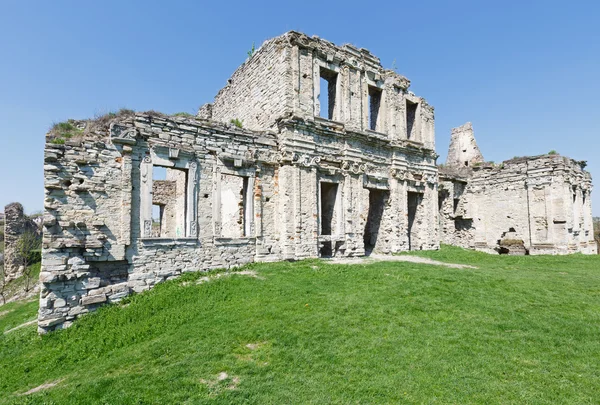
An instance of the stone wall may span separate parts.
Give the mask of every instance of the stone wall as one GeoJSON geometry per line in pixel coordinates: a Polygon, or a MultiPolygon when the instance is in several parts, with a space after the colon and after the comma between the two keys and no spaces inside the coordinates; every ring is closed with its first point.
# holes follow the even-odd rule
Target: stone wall
{"type": "Polygon", "coordinates": [[[386,193],[386,198],[377,204],[379,228],[371,250],[388,253],[411,249],[432,249],[438,247],[436,211],[437,201],[435,158],[433,151],[409,145],[399,146],[382,137],[365,138],[362,134],[337,130],[296,119],[280,123],[280,134],[251,132],[234,126],[194,119],[138,114],[132,117],[114,120],[109,130],[90,133],[88,137],[60,145],[47,142],[45,172],[45,226],[39,327],[41,332],[68,326],[77,317],[104,303],[117,301],[131,292],[140,292],[184,272],[238,266],[252,261],[294,259],[332,255],[361,255],[365,253],[365,230],[369,216],[370,193],[378,189],[386,193]],[[333,230],[330,235],[321,235],[320,188],[323,183],[336,184],[337,195],[333,230]],[[173,207],[177,225],[176,233],[155,233],[152,205],[165,206],[160,228],[173,229],[165,222],[167,207],[173,207]],[[409,191],[422,195],[410,245],[407,230],[407,200],[409,191]],[[157,166],[186,176],[154,181],[152,173],[157,166]]]}
{"type": "Polygon", "coordinates": [[[35,239],[40,238],[41,234],[40,230],[36,223],[25,215],[23,207],[20,203],[12,203],[5,206],[4,217],[4,242],[5,246],[4,257],[4,267],[5,281],[8,282],[22,275],[24,270],[22,256],[18,251],[18,246],[19,240],[24,234],[31,233],[35,239]]]}
{"type": "Polygon", "coordinates": [[[267,42],[235,72],[226,87],[217,94],[214,103],[201,107],[197,118],[169,117],[154,113],[118,116],[110,121],[79,123],[83,136],[58,144],[48,141],[45,154],[45,227],[39,328],[41,332],[69,326],[74,319],[104,303],[117,301],[131,292],[140,292],[184,272],[234,267],[253,261],[295,260],[308,257],[357,256],[372,252],[390,253],[413,249],[438,249],[437,182],[433,133],[433,110],[423,99],[408,92],[408,79],[382,68],[378,59],[365,50],[346,45],[340,48],[326,41],[291,32],[267,42]],[[324,74],[329,80],[327,95],[332,97],[328,117],[319,117],[320,82],[324,74]],[[241,119],[244,129],[229,123],[241,119]],[[159,170],[167,173],[163,178],[154,176],[159,170]]]}
{"type": "Polygon", "coordinates": [[[203,106],[199,112],[199,117],[228,123],[233,119],[241,119],[244,127],[255,130],[274,129],[278,121],[294,116],[306,120],[321,120],[343,124],[350,131],[372,131],[385,135],[392,141],[410,141],[430,149],[435,147],[433,108],[425,100],[408,91],[411,81],[391,70],[387,70],[382,67],[378,58],[365,49],[360,49],[348,44],[339,47],[326,40],[291,31],[281,36],[267,41],[234,73],[227,86],[218,93],[213,103],[203,106]],[[321,77],[329,79],[328,89],[321,89],[321,77]],[[321,111],[321,104],[328,98],[328,111],[321,111]]]}
{"type": "Polygon", "coordinates": [[[224,88],[220,90],[212,104],[206,104],[200,108],[199,117],[227,123],[233,120],[240,120],[244,128],[260,131],[274,128],[277,119],[291,109],[291,99],[290,52],[287,35],[267,41],[243,64],[236,70],[224,88]]]}
{"type": "Polygon", "coordinates": [[[456,157],[454,165],[450,164],[440,170],[439,193],[440,238],[442,242],[467,248],[474,248],[492,253],[523,254],[564,254],[578,252],[590,254],[598,251],[593,239],[593,230],[591,206],[591,175],[583,169],[586,163],[557,155],[546,155],[511,159],[500,164],[481,163],[480,153],[474,142],[472,132],[468,123],[466,130],[464,126],[453,130],[453,140],[459,141],[468,146],[467,152],[455,148],[459,142],[453,142],[450,147],[456,157]],[[462,161],[470,163],[463,167],[462,161]]]}

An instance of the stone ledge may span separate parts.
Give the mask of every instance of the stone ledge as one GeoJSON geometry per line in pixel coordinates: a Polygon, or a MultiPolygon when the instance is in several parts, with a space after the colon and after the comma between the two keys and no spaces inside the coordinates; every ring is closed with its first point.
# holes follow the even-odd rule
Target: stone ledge
{"type": "Polygon", "coordinates": [[[226,246],[247,245],[253,244],[256,242],[256,238],[252,237],[244,237],[242,238],[216,238],[215,237],[214,242],[216,246],[226,246]]]}
{"type": "Polygon", "coordinates": [[[140,238],[139,240],[143,245],[144,247],[159,246],[195,246],[199,247],[201,246],[200,242],[197,237],[187,237],[185,238],[140,238]]]}

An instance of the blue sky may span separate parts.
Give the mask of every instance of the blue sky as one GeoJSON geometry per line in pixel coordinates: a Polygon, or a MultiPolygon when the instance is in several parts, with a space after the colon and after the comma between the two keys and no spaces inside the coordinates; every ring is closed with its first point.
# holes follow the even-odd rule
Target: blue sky
{"type": "MultiPolygon", "coordinates": [[[[204,102],[209,102],[243,60],[254,42],[257,47],[265,40],[292,29],[319,36],[337,44],[350,43],[371,50],[388,69],[395,63],[398,72],[412,80],[411,89],[435,107],[437,150],[444,162],[451,128],[471,120],[484,158],[498,162],[516,156],[542,154],[554,149],[564,155],[586,161],[600,191],[600,68],[600,1],[405,1],[379,2],[271,1],[233,2],[167,1],[0,1],[0,208],[12,201],[22,201],[28,213],[43,209],[43,157],[44,135],[52,123],[71,118],[91,117],[124,107],[142,111],[152,109],[168,113],[183,111],[193,113],[204,102]]],[[[600,216],[600,193],[594,191],[594,216],[600,216]]]]}

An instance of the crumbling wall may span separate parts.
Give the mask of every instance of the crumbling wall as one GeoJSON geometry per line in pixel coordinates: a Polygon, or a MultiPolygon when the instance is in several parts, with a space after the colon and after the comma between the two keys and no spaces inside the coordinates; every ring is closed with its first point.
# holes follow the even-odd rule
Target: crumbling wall
{"type": "Polygon", "coordinates": [[[234,75],[228,86],[217,95],[214,104],[202,107],[197,118],[169,117],[154,113],[125,114],[98,122],[77,123],[82,136],[57,143],[47,142],[45,156],[45,231],[41,280],[43,284],[38,325],[41,332],[69,326],[75,318],[107,302],[114,302],[131,293],[144,291],[184,272],[226,268],[252,262],[327,256],[356,256],[371,252],[390,253],[413,249],[438,249],[437,192],[432,109],[424,100],[409,93],[407,78],[382,69],[377,58],[352,46],[336,47],[329,42],[290,32],[263,45],[234,75]],[[336,102],[330,109],[338,121],[316,117],[321,67],[336,70],[336,102]],[[376,130],[369,130],[369,117],[365,115],[371,94],[379,98],[376,130]],[[153,176],[156,169],[166,170],[166,178],[153,176]],[[242,120],[244,129],[229,123],[230,119],[242,120]],[[406,106],[413,108],[407,125],[406,106]]]}
{"type": "Polygon", "coordinates": [[[283,116],[285,112],[291,110],[291,99],[290,94],[292,93],[290,47],[288,41],[288,37],[284,35],[267,41],[235,71],[225,87],[219,91],[212,104],[206,104],[199,109],[199,117],[227,123],[233,120],[239,120],[244,128],[260,131],[274,127],[277,119],[283,116]]]}
{"type": "Polygon", "coordinates": [[[19,252],[19,240],[24,234],[31,233],[36,238],[42,237],[40,231],[36,223],[25,215],[23,206],[19,203],[11,203],[6,206],[4,212],[4,244],[5,248],[4,253],[4,269],[5,281],[8,282],[21,276],[24,270],[22,253],[19,252]]]}
{"type": "MultiPolygon", "coordinates": [[[[591,205],[591,176],[582,169],[581,162],[557,155],[545,155],[533,157],[517,158],[496,165],[483,165],[475,167],[460,201],[459,214],[468,213],[467,217],[472,220],[468,235],[448,225],[457,215],[451,216],[449,200],[440,206],[441,238],[444,242],[466,247],[472,247],[493,253],[522,254],[564,254],[578,252],[591,254],[598,252],[593,240],[591,205]]],[[[445,190],[451,191],[461,181],[447,177],[440,182],[445,190]]]]}
{"type": "Polygon", "coordinates": [[[440,174],[438,189],[438,200],[440,235],[440,242],[465,248],[474,248],[475,225],[473,215],[474,207],[468,206],[465,192],[468,186],[467,180],[463,178],[453,178],[443,174],[440,174]]]}
{"type": "Polygon", "coordinates": [[[345,126],[348,131],[374,131],[394,141],[409,141],[433,150],[435,146],[433,108],[425,100],[408,91],[411,82],[405,77],[382,67],[379,59],[365,49],[359,49],[349,44],[338,46],[326,40],[291,31],[281,36],[267,41],[234,73],[227,86],[218,93],[213,103],[201,107],[198,117],[224,122],[234,119],[241,120],[244,127],[256,130],[275,128],[278,120],[293,117],[298,117],[305,120],[329,120],[345,126]],[[331,84],[325,89],[321,89],[321,77],[327,77],[331,84]],[[321,105],[325,105],[325,98],[329,107],[327,112],[321,110],[321,105]],[[371,115],[376,114],[375,124],[371,125],[371,115]],[[373,93],[378,95],[376,101],[371,97],[373,93]]]}
{"type": "Polygon", "coordinates": [[[446,165],[452,167],[471,167],[484,162],[483,156],[476,142],[471,122],[467,122],[466,124],[456,128],[452,128],[451,133],[451,137],[446,165]]]}
{"type": "Polygon", "coordinates": [[[177,118],[170,119],[142,114],[113,123],[110,130],[98,131],[81,140],[59,144],[47,143],[45,172],[46,204],[43,260],[40,278],[42,284],[39,325],[41,331],[67,326],[78,316],[106,302],[113,302],[134,291],[144,291],[159,282],[187,271],[194,271],[239,265],[253,260],[255,239],[250,237],[234,241],[223,239],[210,202],[218,189],[215,177],[218,170],[234,170],[246,175],[256,176],[256,168],[248,169],[249,161],[256,162],[259,154],[265,159],[274,156],[274,135],[259,135],[222,126],[213,127],[200,121],[177,118]],[[185,220],[176,219],[177,232],[154,237],[152,227],[152,203],[170,204],[183,190],[185,203],[174,208],[185,220]],[[185,172],[185,187],[179,177],[153,183],[152,174],[153,165],[170,168],[176,177],[185,172]],[[243,167],[236,167],[238,160],[243,167]]]}

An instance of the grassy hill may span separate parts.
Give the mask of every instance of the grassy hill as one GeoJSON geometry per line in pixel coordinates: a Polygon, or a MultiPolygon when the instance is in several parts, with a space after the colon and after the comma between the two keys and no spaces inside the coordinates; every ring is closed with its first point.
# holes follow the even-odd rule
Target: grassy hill
{"type": "MultiPolygon", "coordinates": [[[[237,403],[276,404],[292,403],[521,404],[593,404],[600,402],[600,256],[521,257],[493,256],[444,246],[441,251],[417,253],[437,260],[475,265],[479,269],[460,269],[401,262],[380,262],[367,265],[336,265],[314,260],[292,263],[256,264],[243,269],[247,273],[206,278],[206,274],[190,274],[85,317],[67,330],[39,337],[33,325],[0,335],[0,403],[94,404],[237,403]],[[43,384],[57,384],[28,395],[21,395],[43,384]]],[[[35,317],[36,303],[24,303],[0,307],[0,333],[35,317]]]]}

